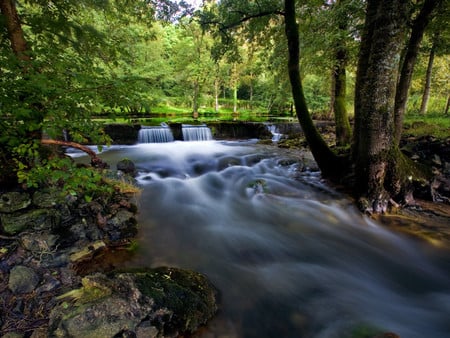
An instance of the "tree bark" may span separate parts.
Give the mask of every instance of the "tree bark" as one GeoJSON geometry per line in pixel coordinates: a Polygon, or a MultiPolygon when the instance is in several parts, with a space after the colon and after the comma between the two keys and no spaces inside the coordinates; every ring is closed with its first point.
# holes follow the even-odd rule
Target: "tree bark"
{"type": "Polygon", "coordinates": [[[24,35],[19,17],[16,8],[14,0],[0,0],[0,10],[5,20],[7,30],[12,50],[19,60],[26,61],[30,60],[29,50],[24,35]]]}
{"type": "Polygon", "coordinates": [[[219,80],[216,76],[216,78],[214,82],[214,95],[215,101],[214,105],[215,109],[215,113],[218,113],[219,111],[219,80]]]}
{"type": "Polygon", "coordinates": [[[298,119],[303,131],[311,151],[324,177],[339,177],[342,173],[343,169],[338,157],[333,153],[319,133],[313,122],[308,110],[306,102],[300,77],[299,58],[300,58],[299,49],[299,36],[298,25],[296,21],[295,8],[295,0],[284,0],[285,8],[284,12],[285,22],[285,32],[288,43],[288,69],[294,103],[298,119]]]}
{"type": "Polygon", "coordinates": [[[78,149],[84,152],[89,155],[91,159],[91,163],[94,167],[103,168],[107,168],[108,166],[102,159],[98,157],[96,153],[89,148],[78,143],[74,142],[57,140],[49,139],[43,139],[42,138],[41,143],[45,145],[56,145],[70,147],[78,149]]]}
{"type": "Polygon", "coordinates": [[[400,153],[397,143],[394,142],[395,134],[394,116],[395,94],[398,66],[402,42],[407,25],[406,18],[408,0],[369,0],[367,4],[365,25],[361,43],[355,91],[355,122],[353,152],[353,159],[355,163],[355,187],[358,196],[363,197],[368,201],[367,210],[379,213],[385,211],[392,194],[396,194],[400,188],[398,182],[390,182],[389,173],[399,173],[396,167],[400,153]]]}
{"type": "Polygon", "coordinates": [[[395,141],[397,145],[399,144],[403,128],[403,122],[408,96],[409,89],[411,84],[412,75],[423,36],[424,32],[435,12],[435,10],[443,0],[425,0],[425,1],[419,13],[414,21],[407,47],[401,70],[400,76],[396,91],[394,112],[395,114],[395,141]]]}
{"type": "Polygon", "coordinates": [[[450,95],[448,95],[447,100],[446,106],[444,111],[444,115],[448,115],[449,114],[450,102],[450,95]]]}
{"type": "MultiPolygon", "coordinates": [[[[346,75],[347,53],[344,39],[340,37],[336,40],[335,53],[335,64],[333,72],[334,94],[334,110],[336,137],[336,144],[339,146],[345,146],[351,144],[351,128],[346,107],[346,75]]],[[[342,15],[337,18],[337,26],[340,32],[347,32],[347,17],[342,17],[342,15]]],[[[337,6],[341,6],[341,0],[336,1],[337,6]]]]}
{"type": "Polygon", "coordinates": [[[198,119],[199,115],[198,111],[199,103],[199,99],[200,85],[198,80],[196,79],[193,84],[193,113],[192,115],[193,119],[198,119]]]}
{"type": "Polygon", "coordinates": [[[427,68],[426,73],[424,89],[422,97],[422,100],[420,110],[420,114],[424,116],[427,112],[428,108],[428,104],[430,96],[431,84],[431,79],[434,60],[435,52],[435,48],[434,43],[430,51],[427,68]]]}

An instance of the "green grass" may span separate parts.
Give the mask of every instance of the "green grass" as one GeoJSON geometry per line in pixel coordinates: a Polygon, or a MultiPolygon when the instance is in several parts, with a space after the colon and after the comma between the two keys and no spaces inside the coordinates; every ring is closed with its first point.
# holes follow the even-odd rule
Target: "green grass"
{"type": "Polygon", "coordinates": [[[403,134],[410,135],[418,137],[423,136],[433,136],[437,138],[444,139],[450,137],[450,116],[439,115],[435,114],[436,115],[407,115],[404,122],[404,129],[403,134]]]}

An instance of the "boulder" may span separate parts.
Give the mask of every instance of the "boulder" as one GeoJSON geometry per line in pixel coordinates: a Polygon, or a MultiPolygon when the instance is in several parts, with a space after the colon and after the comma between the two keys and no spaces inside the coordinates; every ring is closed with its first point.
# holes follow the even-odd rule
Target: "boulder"
{"type": "Polygon", "coordinates": [[[36,287],[40,281],[39,277],[34,270],[26,266],[18,265],[13,268],[10,273],[8,287],[13,293],[19,294],[32,292],[36,287]]]}
{"type": "Polygon", "coordinates": [[[106,275],[98,273],[84,277],[82,281],[83,288],[71,291],[59,297],[63,302],[53,309],[50,315],[49,335],[56,337],[97,337],[130,336],[142,337],[177,336],[178,334],[194,332],[215,314],[217,309],[216,300],[216,290],[205,276],[191,271],[171,268],[159,268],[142,270],[134,272],[123,272],[106,275]]]}
{"type": "Polygon", "coordinates": [[[117,170],[119,170],[126,174],[127,174],[134,177],[136,174],[136,168],[134,162],[128,159],[123,159],[117,163],[117,170]]]}

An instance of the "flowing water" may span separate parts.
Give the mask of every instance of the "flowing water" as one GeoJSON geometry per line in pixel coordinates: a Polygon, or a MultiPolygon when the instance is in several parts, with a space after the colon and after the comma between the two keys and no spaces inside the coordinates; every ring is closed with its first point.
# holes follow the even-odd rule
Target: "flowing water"
{"type": "Polygon", "coordinates": [[[248,143],[206,141],[202,142],[180,142],[113,147],[101,155],[112,164],[125,157],[135,161],[140,173],[138,179],[143,191],[139,199],[140,249],[134,265],[154,267],[164,265],[193,269],[206,274],[221,292],[221,307],[218,315],[200,337],[278,338],[288,337],[352,337],[351,333],[360,332],[372,327],[397,333],[403,338],[450,337],[450,254],[381,227],[355,210],[349,201],[322,182],[319,174],[309,170],[293,156],[280,150],[248,143]]]}

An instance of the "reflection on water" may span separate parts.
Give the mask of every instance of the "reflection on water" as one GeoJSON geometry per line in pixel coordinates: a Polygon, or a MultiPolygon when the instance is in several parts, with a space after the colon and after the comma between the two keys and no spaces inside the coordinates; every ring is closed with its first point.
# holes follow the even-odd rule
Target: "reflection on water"
{"type": "Polygon", "coordinates": [[[221,309],[218,317],[205,332],[204,337],[349,337],[348,333],[363,325],[394,332],[405,338],[447,337],[450,330],[450,261],[448,254],[388,231],[360,215],[344,198],[322,183],[318,174],[301,170],[303,165],[278,150],[268,150],[254,144],[206,142],[179,142],[164,144],[148,144],[108,149],[102,156],[112,163],[125,157],[134,160],[140,172],[139,181],[143,188],[139,203],[139,218],[141,251],[135,264],[149,266],[169,265],[194,269],[207,275],[221,292],[221,309]]]}

